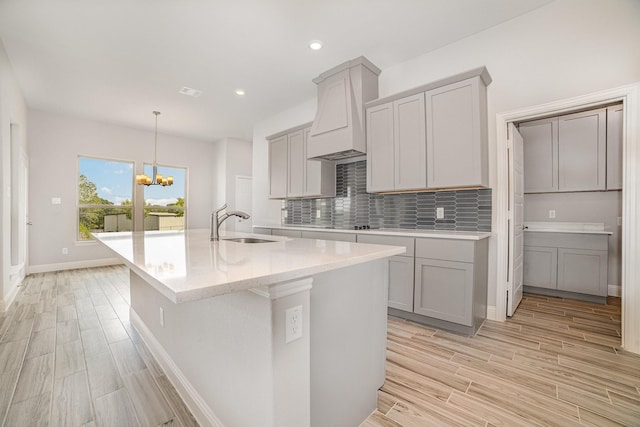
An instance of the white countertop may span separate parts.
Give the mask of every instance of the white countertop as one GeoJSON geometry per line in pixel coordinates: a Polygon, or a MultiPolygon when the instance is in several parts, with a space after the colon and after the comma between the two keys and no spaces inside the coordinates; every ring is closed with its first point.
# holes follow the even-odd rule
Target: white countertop
{"type": "Polygon", "coordinates": [[[315,227],[294,226],[274,225],[254,225],[254,228],[284,229],[306,231],[331,232],[340,233],[359,234],[382,235],[413,237],[470,240],[481,240],[485,238],[491,237],[492,233],[488,232],[457,231],[439,230],[407,229],[387,228],[363,230],[343,229],[315,227]]]}
{"type": "Polygon", "coordinates": [[[525,222],[525,231],[530,232],[566,233],[581,234],[589,234],[612,235],[611,231],[605,229],[604,223],[588,223],[566,222],[525,222]]]}
{"type": "Polygon", "coordinates": [[[302,239],[241,233],[224,233],[220,238],[237,237],[252,237],[271,240],[274,242],[249,244],[222,240],[214,242],[209,241],[209,229],[196,229],[181,231],[123,232],[97,233],[93,237],[121,258],[128,267],[144,279],[171,301],[181,303],[250,289],[310,276],[319,273],[404,253],[405,247],[307,239],[302,239]]]}

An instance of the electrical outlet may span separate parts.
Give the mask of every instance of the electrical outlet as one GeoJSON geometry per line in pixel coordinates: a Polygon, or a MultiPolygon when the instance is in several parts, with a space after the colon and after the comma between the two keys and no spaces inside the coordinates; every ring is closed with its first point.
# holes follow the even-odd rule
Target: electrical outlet
{"type": "Polygon", "coordinates": [[[160,326],[164,328],[165,324],[164,315],[164,309],[161,307],[159,307],[159,316],[160,326]]]}
{"type": "Polygon", "coordinates": [[[549,218],[554,219],[552,218],[556,218],[556,211],[554,210],[549,210],[549,218]]]}
{"type": "Polygon", "coordinates": [[[62,253],[63,255],[67,255],[68,253],[68,248],[62,248],[62,253]]]}
{"type": "Polygon", "coordinates": [[[52,197],[51,201],[52,205],[60,205],[61,203],[61,198],[57,197],[52,197]]]}
{"type": "Polygon", "coordinates": [[[321,218],[321,211],[322,210],[318,209],[316,211],[316,218],[319,219],[321,218]]]}
{"type": "Polygon", "coordinates": [[[302,306],[300,305],[286,310],[285,315],[285,343],[289,343],[298,339],[302,337],[302,330],[303,326],[302,321],[302,306]]]}
{"type": "Polygon", "coordinates": [[[437,208],[436,209],[436,219],[443,219],[444,217],[444,209],[443,207],[439,207],[437,208]]]}

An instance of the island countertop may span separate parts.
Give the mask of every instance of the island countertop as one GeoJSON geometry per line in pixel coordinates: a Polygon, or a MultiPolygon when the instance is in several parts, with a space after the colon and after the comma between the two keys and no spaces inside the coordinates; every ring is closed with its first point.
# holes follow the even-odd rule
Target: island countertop
{"type": "Polygon", "coordinates": [[[95,238],[121,258],[126,265],[174,303],[182,303],[256,288],[297,279],[328,271],[396,255],[405,252],[405,248],[392,246],[259,235],[244,233],[225,233],[219,241],[210,242],[208,229],[194,229],[181,231],[159,231],[94,233],[95,238]],[[234,237],[251,237],[271,240],[267,243],[241,243],[225,240],[234,237]]]}

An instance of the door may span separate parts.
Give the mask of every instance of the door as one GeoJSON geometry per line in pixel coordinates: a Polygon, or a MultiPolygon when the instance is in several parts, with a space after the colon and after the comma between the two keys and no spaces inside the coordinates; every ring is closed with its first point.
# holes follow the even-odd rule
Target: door
{"type": "Polygon", "coordinates": [[[398,100],[393,102],[394,160],[394,171],[395,175],[394,184],[394,190],[405,190],[424,189],[427,185],[426,156],[426,124],[424,92],[416,95],[398,100]]]}
{"type": "Polygon", "coordinates": [[[305,173],[305,167],[306,161],[305,150],[304,131],[301,130],[288,135],[288,160],[287,197],[303,197],[305,173]]]}
{"type": "Polygon", "coordinates": [[[558,192],[558,117],[553,117],[519,124],[518,130],[525,141],[524,146],[524,156],[525,188],[525,193],[535,193],[558,192]]]}
{"type": "Polygon", "coordinates": [[[9,272],[11,286],[16,285],[22,281],[26,275],[28,234],[28,157],[21,145],[18,133],[18,125],[12,124],[10,128],[11,170],[11,258],[11,266],[9,272]]]}
{"type": "Polygon", "coordinates": [[[367,192],[373,192],[390,191],[394,190],[394,140],[393,103],[389,102],[381,105],[369,108],[366,111],[367,156],[367,192]]]}
{"type": "Polygon", "coordinates": [[[509,162],[511,163],[509,181],[509,193],[510,197],[509,206],[509,270],[507,292],[507,315],[512,316],[522,299],[523,287],[523,233],[524,225],[523,221],[524,201],[524,162],[523,139],[513,123],[509,123],[508,132],[509,162]]]}
{"type": "Polygon", "coordinates": [[[276,139],[269,141],[269,198],[286,198],[287,196],[288,159],[288,144],[287,135],[285,135],[276,139]]]}

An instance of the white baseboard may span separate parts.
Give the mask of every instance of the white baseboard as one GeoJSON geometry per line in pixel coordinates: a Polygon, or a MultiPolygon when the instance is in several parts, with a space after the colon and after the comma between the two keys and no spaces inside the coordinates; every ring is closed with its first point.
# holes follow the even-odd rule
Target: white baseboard
{"type": "Polygon", "coordinates": [[[621,285],[610,284],[608,286],[608,296],[621,297],[622,295],[621,285]]]}
{"type": "Polygon", "coordinates": [[[3,299],[0,299],[0,313],[2,313],[9,309],[9,308],[15,299],[18,293],[19,289],[22,284],[21,282],[15,285],[3,299]]]}
{"type": "Polygon", "coordinates": [[[487,306],[487,311],[486,315],[488,320],[497,320],[496,317],[496,306],[487,306]]]}
{"type": "Polygon", "coordinates": [[[130,309],[130,321],[132,325],[140,335],[142,339],[149,349],[153,356],[159,364],[176,390],[199,424],[204,427],[224,427],[224,425],[218,418],[191,384],[141,319],[133,309],[130,309]]]}
{"type": "Polygon", "coordinates": [[[31,265],[27,268],[27,274],[41,273],[76,269],[98,267],[123,264],[119,258],[102,258],[102,259],[78,261],[62,263],[31,265]]]}

